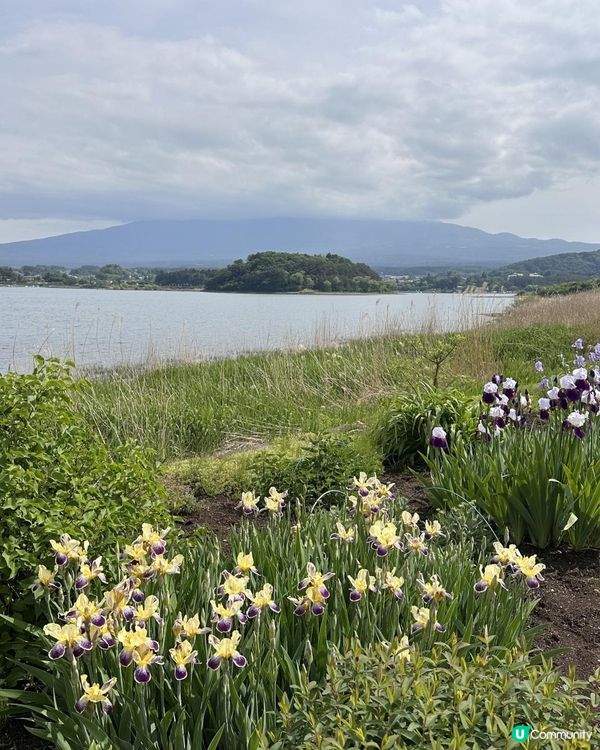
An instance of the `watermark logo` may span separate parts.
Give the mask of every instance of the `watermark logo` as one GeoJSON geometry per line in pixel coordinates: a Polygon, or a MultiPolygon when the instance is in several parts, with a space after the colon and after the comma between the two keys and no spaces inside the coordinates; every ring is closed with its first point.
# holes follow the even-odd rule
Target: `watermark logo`
{"type": "Polygon", "coordinates": [[[513,740],[518,743],[523,743],[529,740],[557,740],[561,741],[570,740],[583,740],[590,743],[592,735],[592,731],[586,730],[542,730],[536,729],[529,725],[516,725],[512,730],[511,735],[513,740]]]}
{"type": "Polygon", "coordinates": [[[529,737],[532,727],[528,725],[516,725],[512,730],[512,737],[515,741],[520,743],[526,741],[529,737]]]}

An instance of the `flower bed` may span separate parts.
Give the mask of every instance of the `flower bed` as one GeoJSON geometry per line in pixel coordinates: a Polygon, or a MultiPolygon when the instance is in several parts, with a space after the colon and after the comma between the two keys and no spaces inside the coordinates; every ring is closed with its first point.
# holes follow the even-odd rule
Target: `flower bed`
{"type": "Polygon", "coordinates": [[[102,748],[210,747],[244,748],[268,743],[274,737],[276,713],[304,669],[316,681],[324,680],[331,648],[345,650],[354,636],[366,645],[393,641],[404,659],[429,652],[435,643],[460,638],[475,655],[490,638],[499,646],[511,647],[528,633],[527,621],[534,603],[529,594],[532,562],[513,549],[493,550],[433,521],[423,522],[394,498],[391,487],[363,474],[356,479],[346,509],[309,511],[296,502],[287,508],[285,495],[273,489],[263,501],[247,493],[239,505],[249,518],[259,511],[270,516],[264,529],[247,520],[231,533],[231,556],[224,556],[218,545],[208,539],[191,541],[181,555],[168,556],[166,534],[147,526],[111,568],[122,576],[105,583],[104,560],[91,560],[86,546],[68,537],[54,542],[55,568],[41,567],[36,590],[51,619],[41,633],[31,633],[31,672],[48,688],[33,704],[39,731],[62,748],[83,746],[93,740],[102,748]]]}

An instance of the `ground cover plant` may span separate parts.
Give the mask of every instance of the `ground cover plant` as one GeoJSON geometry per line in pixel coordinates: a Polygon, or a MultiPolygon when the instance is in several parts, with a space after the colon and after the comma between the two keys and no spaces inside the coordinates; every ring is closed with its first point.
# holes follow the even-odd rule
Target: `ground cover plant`
{"type": "MultiPolygon", "coordinates": [[[[311,679],[306,669],[301,669],[292,702],[283,704],[278,715],[277,740],[272,750],[332,750],[373,747],[389,750],[412,748],[437,750],[517,747],[509,738],[513,727],[524,725],[536,727],[539,731],[554,730],[558,727],[578,727],[592,735],[596,725],[595,709],[598,699],[595,685],[557,674],[548,661],[533,658],[522,648],[495,647],[489,640],[475,657],[469,644],[453,639],[424,653],[405,649],[396,641],[365,648],[357,639],[344,654],[335,649],[328,658],[326,687],[311,679]]],[[[570,745],[563,740],[543,740],[543,747],[559,750],[565,747],[591,747],[588,741],[570,745]]],[[[535,746],[533,740],[523,747],[535,746]]]]}
{"type": "Polygon", "coordinates": [[[482,414],[474,439],[458,437],[449,446],[446,431],[438,426],[431,442],[441,450],[425,459],[430,470],[430,497],[435,504],[454,504],[466,500],[476,505],[493,520],[502,535],[505,531],[517,545],[525,539],[541,549],[567,542],[576,549],[600,548],[600,492],[598,488],[600,435],[596,422],[599,409],[596,390],[600,381],[600,344],[586,348],[581,338],[573,343],[567,372],[546,376],[541,359],[534,362],[539,378],[536,395],[520,387],[514,378],[497,375],[484,385],[481,400],[482,414]]]}
{"type": "Polygon", "coordinates": [[[89,560],[93,550],[67,536],[54,545],[54,564],[40,569],[37,593],[48,609],[49,621],[42,631],[29,628],[28,670],[47,690],[38,696],[5,690],[2,695],[34,712],[38,734],[52,740],[57,747],[138,748],[268,747],[276,738],[276,717],[304,669],[312,680],[324,680],[331,649],[349,650],[353,636],[367,646],[396,641],[401,651],[416,655],[430,653],[435,643],[461,639],[477,655],[486,640],[510,648],[531,638],[527,620],[534,604],[520,554],[513,550],[497,550],[468,536],[446,530],[436,520],[423,522],[392,497],[391,488],[372,477],[357,476],[347,507],[311,512],[273,489],[261,501],[250,492],[243,495],[239,512],[248,519],[230,535],[231,552],[226,554],[212,539],[192,540],[179,555],[169,549],[168,534],[147,524],[120,556],[121,578],[106,579],[103,560],[89,560]],[[260,510],[270,516],[266,528],[258,528],[250,519],[260,510]]]}

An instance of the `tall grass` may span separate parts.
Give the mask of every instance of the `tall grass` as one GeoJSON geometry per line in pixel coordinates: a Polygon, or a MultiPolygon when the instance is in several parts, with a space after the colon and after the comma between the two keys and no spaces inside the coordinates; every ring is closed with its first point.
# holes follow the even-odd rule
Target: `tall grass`
{"type": "MultiPolygon", "coordinates": [[[[162,459],[212,451],[232,443],[265,442],[289,432],[315,432],[350,424],[371,423],[379,408],[399,395],[408,394],[433,381],[433,366],[414,351],[410,337],[391,327],[377,335],[346,343],[305,350],[267,352],[214,361],[120,368],[93,376],[93,387],[81,405],[107,441],[116,443],[131,436],[155,448],[162,459]]],[[[588,292],[565,298],[528,298],[490,321],[465,314],[463,339],[452,356],[443,366],[439,385],[459,387],[468,394],[478,392],[482,380],[498,370],[526,382],[536,382],[532,363],[541,356],[550,369],[576,336],[600,334],[600,292],[588,292]]],[[[423,335],[435,335],[435,320],[424,324],[423,335]]]]}

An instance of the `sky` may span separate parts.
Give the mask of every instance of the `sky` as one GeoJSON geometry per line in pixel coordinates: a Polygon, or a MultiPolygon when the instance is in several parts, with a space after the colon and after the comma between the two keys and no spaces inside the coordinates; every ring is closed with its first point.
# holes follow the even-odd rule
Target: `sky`
{"type": "Polygon", "coordinates": [[[597,0],[301,0],[21,0],[0,5],[0,243],[150,218],[313,216],[440,220],[530,236],[600,242],[600,7],[597,0]]]}

